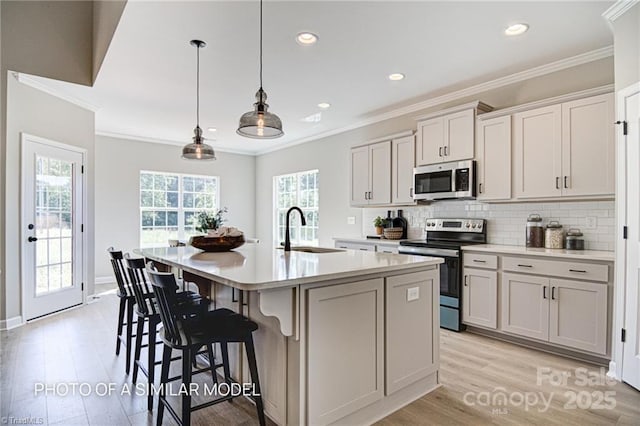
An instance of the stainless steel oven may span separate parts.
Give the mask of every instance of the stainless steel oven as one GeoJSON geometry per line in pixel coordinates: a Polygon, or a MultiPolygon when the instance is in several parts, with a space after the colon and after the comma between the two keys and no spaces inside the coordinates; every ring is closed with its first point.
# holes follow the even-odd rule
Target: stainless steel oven
{"type": "Polygon", "coordinates": [[[461,317],[462,303],[462,261],[461,246],[472,244],[486,244],[486,222],[482,219],[448,219],[428,219],[426,223],[426,240],[407,240],[399,242],[399,253],[427,256],[440,257],[444,259],[444,263],[440,265],[440,315],[441,327],[456,331],[464,330],[461,317]]]}
{"type": "Polygon", "coordinates": [[[425,166],[421,166],[414,168],[414,199],[419,201],[424,200],[457,199],[474,199],[476,194],[475,188],[476,170],[475,161],[471,160],[438,164],[425,166]]]}

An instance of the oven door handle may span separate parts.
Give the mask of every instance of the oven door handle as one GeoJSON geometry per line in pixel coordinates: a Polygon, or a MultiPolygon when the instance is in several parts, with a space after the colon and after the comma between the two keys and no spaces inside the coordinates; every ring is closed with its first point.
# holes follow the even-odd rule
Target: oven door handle
{"type": "Polygon", "coordinates": [[[399,245],[399,254],[407,254],[427,256],[436,256],[458,258],[459,256],[459,251],[457,250],[436,248],[422,247],[407,246],[399,245]]]}

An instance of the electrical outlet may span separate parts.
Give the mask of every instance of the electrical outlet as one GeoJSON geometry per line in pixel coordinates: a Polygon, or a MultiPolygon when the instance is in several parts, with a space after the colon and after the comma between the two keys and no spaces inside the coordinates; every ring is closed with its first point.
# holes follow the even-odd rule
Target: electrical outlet
{"type": "Polygon", "coordinates": [[[596,229],[597,227],[597,217],[591,216],[585,218],[585,228],[588,229],[596,229]]]}
{"type": "Polygon", "coordinates": [[[419,287],[414,287],[407,289],[407,301],[411,301],[419,299],[419,287]]]}
{"type": "Polygon", "coordinates": [[[356,223],[356,217],[354,216],[351,216],[347,217],[347,224],[350,225],[355,225],[356,223]]]}

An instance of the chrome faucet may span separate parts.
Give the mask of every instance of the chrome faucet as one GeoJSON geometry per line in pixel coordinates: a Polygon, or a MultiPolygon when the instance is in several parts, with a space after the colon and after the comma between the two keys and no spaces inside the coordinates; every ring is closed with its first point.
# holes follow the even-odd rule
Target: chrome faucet
{"type": "Polygon", "coordinates": [[[290,208],[287,212],[286,217],[285,242],[284,247],[284,251],[291,251],[290,236],[290,213],[294,210],[298,211],[301,217],[302,226],[306,226],[306,220],[302,210],[298,207],[295,206],[290,208]]]}

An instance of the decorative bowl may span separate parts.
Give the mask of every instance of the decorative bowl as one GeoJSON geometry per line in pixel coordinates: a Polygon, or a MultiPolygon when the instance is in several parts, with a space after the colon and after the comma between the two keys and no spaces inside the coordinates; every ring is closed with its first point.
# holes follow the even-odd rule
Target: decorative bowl
{"type": "Polygon", "coordinates": [[[207,252],[226,252],[241,246],[245,243],[244,235],[231,237],[231,236],[214,237],[202,236],[194,236],[190,238],[189,245],[204,251],[207,252]]]}
{"type": "Polygon", "coordinates": [[[403,227],[393,227],[391,228],[384,228],[383,233],[385,238],[391,240],[397,240],[402,238],[403,231],[403,227]]]}

